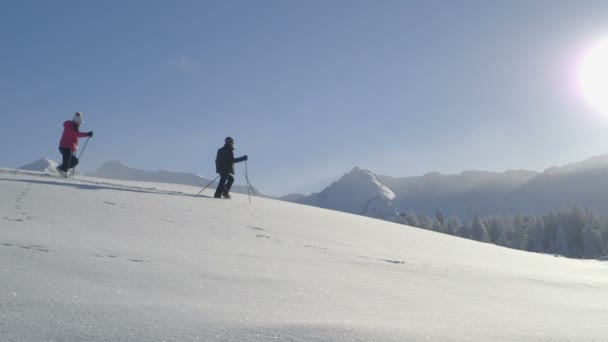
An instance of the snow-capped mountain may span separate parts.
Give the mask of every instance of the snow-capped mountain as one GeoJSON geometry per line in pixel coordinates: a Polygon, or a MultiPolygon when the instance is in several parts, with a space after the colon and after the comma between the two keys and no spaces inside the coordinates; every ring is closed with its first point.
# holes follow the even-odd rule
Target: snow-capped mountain
{"type": "Polygon", "coordinates": [[[519,170],[511,170],[504,172],[466,171],[459,174],[444,174],[433,172],[417,177],[393,177],[378,175],[356,168],[341,179],[320,192],[309,196],[293,194],[280,198],[286,201],[306,204],[374,217],[383,217],[394,210],[400,213],[416,212],[434,216],[438,209],[444,216],[451,217],[455,216],[465,220],[471,220],[475,214],[483,215],[542,214],[550,210],[578,205],[584,208],[593,209],[603,215],[608,215],[608,153],[579,162],[559,167],[551,167],[541,173],[533,171],[519,170]],[[369,203],[372,209],[380,208],[384,214],[378,216],[374,210],[370,213],[363,209],[364,203],[369,203]]]}
{"type": "Polygon", "coordinates": [[[0,341],[208,341],[221,342],[312,341],[323,342],[480,341],[544,342],[565,341],[606,341],[608,330],[606,319],[608,276],[605,262],[570,259],[509,249],[370,218],[258,197],[250,204],[246,196],[235,194],[232,200],[212,199],[213,189],[196,196],[200,187],[163,183],[143,183],[82,177],[64,179],[38,172],[0,168],[0,341]]]}
{"type": "Polygon", "coordinates": [[[36,171],[50,173],[56,173],[56,172],[55,168],[60,164],[52,160],[43,158],[26,165],[19,167],[19,169],[23,170],[36,171]]]}
{"type": "Polygon", "coordinates": [[[395,198],[395,194],[389,188],[382,184],[372,172],[356,167],[319,193],[308,196],[303,196],[291,195],[281,198],[294,202],[304,204],[361,215],[389,220],[399,215],[390,202],[395,198]]]}
{"type": "MultiPolygon", "coordinates": [[[[204,178],[192,173],[175,172],[162,170],[156,171],[145,171],[127,166],[118,161],[111,161],[103,164],[95,172],[87,172],[86,175],[90,177],[135,181],[140,181],[189,185],[203,187],[209,184],[212,180],[204,178]]],[[[231,191],[239,193],[247,193],[247,186],[234,185],[231,191]]],[[[208,188],[214,188],[218,185],[216,181],[208,188]]],[[[253,189],[258,193],[257,189],[253,189]]]]}

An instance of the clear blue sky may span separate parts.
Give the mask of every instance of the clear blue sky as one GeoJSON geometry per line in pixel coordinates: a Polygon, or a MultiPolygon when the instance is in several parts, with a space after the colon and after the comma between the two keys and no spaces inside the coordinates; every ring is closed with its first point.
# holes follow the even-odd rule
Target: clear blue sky
{"type": "MultiPolygon", "coordinates": [[[[538,170],[608,152],[608,121],[604,115],[593,112],[578,92],[575,84],[577,63],[595,39],[608,36],[608,1],[426,1],[387,0],[259,1],[45,1],[9,0],[0,2],[0,167],[18,167],[40,158],[60,159],[57,147],[64,120],[70,119],[76,110],[85,113],[84,130],[94,130],[95,136],[87,146],[81,170],[94,170],[105,161],[118,160],[139,169],[184,171],[214,178],[214,158],[226,135],[236,139],[236,155],[249,154],[249,174],[253,185],[269,195],[316,191],[356,165],[380,174],[396,176],[411,176],[433,171],[452,173],[470,169],[501,171],[508,169],[538,170]]],[[[237,181],[243,182],[242,167],[237,170],[237,181]]]]}

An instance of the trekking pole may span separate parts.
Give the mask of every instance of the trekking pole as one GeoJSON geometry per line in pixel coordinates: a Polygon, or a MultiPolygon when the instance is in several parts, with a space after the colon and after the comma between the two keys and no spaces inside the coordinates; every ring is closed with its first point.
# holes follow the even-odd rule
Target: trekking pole
{"type": "Polygon", "coordinates": [[[220,177],[220,175],[219,175],[208,184],[200,191],[199,192],[197,195],[198,196],[208,187],[220,177]]]}
{"type": "Polygon", "coordinates": [[[248,177],[247,176],[247,180],[249,184],[249,185],[254,196],[258,196],[258,194],[256,194],[256,193],[253,186],[252,185],[249,181],[248,177]]]}
{"type": "MultiPolygon", "coordinates": [[[[86,149],[87,144],[90,138],[91,137],[87,137],[87,140],[86,140],[84,145],[78,157],[79,162],[81,158],[85,149],[86,149]]],[[[73,169],[72,176],[73,178],[75,175],[76,165],[73,169]]],[[[71,165],[72,156],[70,158],[70,163],[71,165]]]]}
{"type": "MultiPolygon", "coordinates": [[[[247,180],[248,186],[247,185],[248,194],[249,202],[251,205],[251,199],[250,190],[249,183],[247,180]]],[[[247,179],[247,168],[246,166],[245,178],[247,179]]],[[[246,164],[246,161],[245,162],[246,164]]]]}
{"type": "Polygon", "coordinates": [[[248,192],[250,188],[254,196],[257,196],[248,178],[247,161],[245,161],[246,169],[245,176],[248,186],[248,192]]]}

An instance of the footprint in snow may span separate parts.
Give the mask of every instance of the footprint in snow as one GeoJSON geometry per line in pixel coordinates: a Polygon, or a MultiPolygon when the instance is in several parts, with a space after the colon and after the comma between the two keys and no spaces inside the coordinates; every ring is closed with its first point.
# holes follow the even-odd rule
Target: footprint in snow
{"type": "Polygon", "coordinates": [[[129,261],[139,263],[143,263],[147,262],[147,261],[139,259],[128,259],[129,261]]]}
{"type": "MultiPolygon", "coordinates": [[[[93,256],[97,258],[106,258],[115,259],[119,257],[115,255],[108,255],[94,254],[93,256]]],[[[137,263],[147,263],[151,261],[140,259],[124,258],[124,260],[137,263]]]]}
{"type": "Polygon", "coordinates": [[[2,245],[8,247],[16,248],[18,247],[22,249],[33,250],[41,252],[49,252],[51,251],[44,246],[38,245],[16,245],[8,243],[0,243],[0,245],[2,245]]]}
{"type": "Polygon", "coordinates": [[[328,250],[327,248],[313,245],[304,245],[305,248],[312,248],[322,250],[328,250]]]}
{"type": "Polygon", "coordinates": [[[24,222],[24,220],[22,219],[16,219],[10,218],[5,216],[5,217],[2,218],[7,221],[20,222],[24,222]]]}
{"type": "Polygon", "coordinates": [[[406,264],[404,263],[406,262],[397,260],[383,259],[378,259],[378,260],[394,264],[406,264]]]}

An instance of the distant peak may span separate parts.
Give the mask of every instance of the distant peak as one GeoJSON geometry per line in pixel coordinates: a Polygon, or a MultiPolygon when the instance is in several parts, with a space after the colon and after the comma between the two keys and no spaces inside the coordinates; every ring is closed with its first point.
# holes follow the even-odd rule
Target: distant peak
{"type": "Polygon", "coordinates": [[[372,173],[368,170],[366,170],[359,167],[353,167],[349,173],[359,173],[363,172],[368,173],[372,173]]]}
{"type": "Polygon", "coordinates": [[[361,195],[366,198],[377,196],[381,196],[391,200],[395,198],[395,194],[386,186],[380,182],[376,175],[372,172],[355,166],[350,172],[342,176],[339,180],[335,182],[323,191],[326,193],[336,188],[346,188],[351,189],[348,191],[358,191],[357,195],[361,195]]]}
{"type": "Polygon", "coordinates": [[[597,169],[604,169],[608,168],[608,154],[605,154],[597,156],[582,161],[577,163],[567,164],[563,166],[559,167],[556,166],[545,169],[543,173],[549,175],[562,175],[576,172],[592,170],[597,169]]]}
{"type": "Polygon", "coordinates": [[[26,170],[44,172],[52,172],[53,169],[57,166],[58,166],[58,163],[50,159],[45,158],[41,158],[29,164],[19,167],[19,169],[26,170]]]}
{"type": "Polygon", "coordinates": [[[109,161],[104,163],[103,165],[112,166],[125,166],[125,164],[119,161],[115,161],[115,160],[113,161],[109,161]]]}
{"type": "Polygon", "coordinates": [[[357,176],[358,175],[362,176],[373,177],[375,178],[376,176],[372,171],[365,169],[360,168],[358,167],[354,167],[350,172],[345,175],[357,176]]]}

